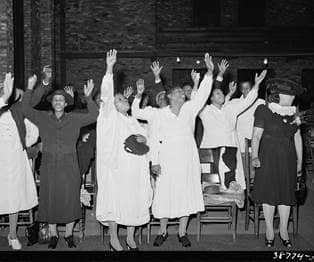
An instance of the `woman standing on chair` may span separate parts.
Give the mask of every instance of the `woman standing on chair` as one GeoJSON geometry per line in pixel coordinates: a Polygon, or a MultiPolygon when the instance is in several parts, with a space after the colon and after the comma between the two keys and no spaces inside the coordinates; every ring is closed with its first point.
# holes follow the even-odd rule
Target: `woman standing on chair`
{"type": "Polygon", "coordinates": [[[122,251],[123,249],[118,237],[118,225],[123,225],[127,227],[127,237],[125,243],[129,251],[134,251],[138,250],[134,238],[135,227],[146,224],[150,220],[149,208],[151,204],[152,192],[150,181],[149,166],[147,157],[144,152],[135,154],[131,153],[127,146],[127,140],[131,135],[135,135],[138,144],[146,144],[145,131],[136,118],[128,115],[130,107],[127,97],[119,93],[114,94],[113,71],[113,67],[116,62],[117,50],[110,50],[107,54],[106,62],[107,66],[106,74],[103,78],[101,86],[101,101],[97,123],[97,143],[96,147],[97,155],[96,159],[97,163],[97,180],[98,188],[96,206],[96,219],[105,225],[109,225],[110,238],[109,245],[111,251],[122,251]]]}
{"type": "Polygon", "coordinates": [[[303,91],[296,83],[285,79],[273,79],[268,82],[267,89],[270,89],[271,94],[269,95],[267,105],[261,105],[257,107],[255,114],[255,118],[252,142],[252,164],[256,169],[255,179],[253,193],[253,200],[257,203],[262,204],[266,225],[266,232],[265,245],[271,248],[274,244],[274,236],[273,221],[275,209],[277,205],[280,218],[280,227],[279,236],[284,246],[288,247],[292,246],[288,233],[288,223],[291,206],[296,204],[296,200],[295,193],[297,181],[297,175],[301,175],[302,163],[302,141],[299,128],[298,130],[299,119],[294,117],[296,111],[296,107],[291,105],[296,95],[300,95],[303,91]]]}
{"type": "Polygon", "coordinates": [[[24,117],[20,110],[17,109],[17,102],[11,106],[7,104],[7,102],[13,91],[13,79],[10,72],[5,77],[4,85],[0,89],[0,182],[0,215],[9,214],[9,229],[8,242],[12,249],[17,250],[23,248],[17,237],[17,232],[18,212],[31,209],[38,204],[36,189],[31,167],[26,152],[26,129],[24,121],[24,117]]]}

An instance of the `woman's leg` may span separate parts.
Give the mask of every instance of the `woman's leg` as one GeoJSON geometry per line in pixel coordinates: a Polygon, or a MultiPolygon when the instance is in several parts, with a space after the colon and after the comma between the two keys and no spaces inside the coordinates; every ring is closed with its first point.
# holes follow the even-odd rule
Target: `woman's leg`
{"type": "Polygon", "coordinates": [[[119,241],[118,236],[118,224],[112,221],[108,223],[109,225],[110,242],[110,243],[114,249],[119,250],[123,250],[123,249],[119,241]]]}
{"type": "Polygon", "coordinates": [[[178,233],[180,237],[184,236],[186,233],[187,225],[189,217],[187,216],[183,217],[182,216],[179,220],[179,229],[178,233]]]}
{"type": "Polygon", "coordinates": [[[134,239],[134,237],[135,227],[133,226],[128,226],[127,229],[127,244],[132,248],[136,248],[136,243],[134,239]]]}
{"type": "Polygon", "coordinates": [[[9,238],[12,239],[16,239],[17,237],[17,227],[18,213],[12,213],[14,214],[9,214],[9,226],[10,224],[9,231],[9,238]]]}
{"type": "Polygon", "coordinates": [[[163,218],[161,219],[160,220],[160,227],[158,235],[165,235],[167,231],[168,218],[163,218]]]}
{"type": "Polygon", "coordinates": [[[74,222],[70,222],[72,223],[67,223],[66,226],[65,237],[68,237],[72,235],[73,234],[74,222]]]}
{"type": "Polygon", "coordinates": [[[49,230],[50,236],[57,236],[58,235],[57,232],[57,225],[55,224],[49,224],[49,230]]]}
{"type": "Polygon", "coordinates": [[[287,240],[289,239],[288,230],[288,224],[290,212],[290,208],[292,207],[285,205],[279,205],[278,208],[280,219],[280,234],[282,238],[282,239],[287,240]]]}
{"type": "Polygon", "coordinates": [[[266,238],[267,240],[271,240],[274,239],[274,235],[273,220],[274,216],[275,206],[274,206],[267,204],[263,204],[263,211],[265,219],[266,225],[266,238]]]}

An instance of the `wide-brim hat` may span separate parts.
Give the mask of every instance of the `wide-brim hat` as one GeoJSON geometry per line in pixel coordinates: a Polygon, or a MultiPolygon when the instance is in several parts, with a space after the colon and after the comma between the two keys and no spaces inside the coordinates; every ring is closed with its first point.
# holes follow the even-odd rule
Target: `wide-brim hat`
{"type": "Polygon", "coordinates": [[[55,90],[49,95],[48,95],[46,100],[50,103],[51,103],[54,96],[56,95],[60,95],[64,96],[66,102],[68,106],[73,104],[74,102],[74,100],[72,96],[67,93],[62,89],[57,89],[59,90],[55,90]]]}
{"type": "Polygon", "coordinates": [[[267,82],[267,89],[269,89],[271,93],[283,94],[295,96],[301,95],[301,94],[306,90],[299,85],[299,84],[294,81],[288,79],[276,78],[272,78],[274,79],[269,79],[267,82]]]}
{"type": "Polygon", "coordinates": [[[163,88],[159,86],[152,86],[150,89],[150,94],[149,94],[151,101],[152,105],[154,106],[158,106],[158,101],[160,96],[166,94],[166,90],[163,88]]]}

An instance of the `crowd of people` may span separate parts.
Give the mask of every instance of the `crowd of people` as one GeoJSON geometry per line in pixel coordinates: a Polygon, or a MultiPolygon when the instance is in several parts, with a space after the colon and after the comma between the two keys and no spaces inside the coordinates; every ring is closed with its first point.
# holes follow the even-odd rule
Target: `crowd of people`
{"type": "Polygon", "coordinates": [[[160,246],[168,239],[167,226],[169,219],[179,219],[178,240],[184,247],[192,246],[186,231],[190,215],[205,211],[201,179],[201,166],[198,153],[199,148],[213,149],[215,164],[221,180],[221,191],[245,190],[246,186],[243,165],[245,138],[252,139],[252,165],[255,170],[254,201],[263,205],[266,227],[265,245],[270,248],[274,243],[273,219],[275,207],[278,206],[280,218],[280,237],[284,246],[292,246],[288,233],[288,222],[290,207],[296,203],[295,194],[296,180],[302,169],[302,142],[299,129],[300,121],[295,115],[298,108],[292,105],[294,98],[302,92],[302,88],[295,83],[286,79],[270,79],[267,84],[269,95],[266,100],[257,98],[259,87],[267,73],[266,69],[255,76],[255,82],[246,81],[239,83],[240,98],[232,98],[238,86],[235,82],[228,83],[229,91],[225,96],[222,86],[224,75],[230,64],[224,59],[218,65],[219,73],[214,79],[214,64],[208,52],[204,56],[206,71],[202,79],[198,71],[192,70],[191,75],[193,85],[186,83],[165,88],[160,76],[163,67],[156,61],[151,64],[154,80],[151,95],[147,95],[144,80],[140,78],[136,83],[136,88],[128,87],[122,94],[114,88],[114,66],[117,61],[117,50],[109,50],[106,56],[106,70],[99,92],[95,94],[93,80],[88,80],[84,87],[84,102],[87,106],[87,113],[68,109],[75,105],[73,88],[56,89],[51,86],[52,70],[49,66],[43,68],[43,79],[39,82],[36,75],[29,76],[26,91],[13,88],[13,76],[8,73],[0,90],[0,195],[0,215],[9,214],[10,229],[7,242],[14,249],[21,249],[22,245],[16,236],[18,212],[39,206],[37,220],[49,224],[50,239],[48,248],[56,249],[59,238],[57,224],[66,224],[65,240],[69,248],[77,247],[72,234],[75,221],[81,218],[81,208],[80,191],[83,174],[87,172],[91,159],[96,155],[95,167],[98,187],[96,205],[96,217],[99,222],[109,227],[109,248],[113,251],[123,251],[118,234],[118,225],[127,227],[126,245],[129,251],[139,250],[134,237],[135,228],[149,222],[152,216],[161,223],[153,245],[160,246]],[[38,198],[30,161],[33,145],[38,142],[39,137],[41,142],[40,185],[38,198]],[[81,136],[82,129],[95,124],[81,136]],[[9,102],[11,96],[15,98],[13,103],[9,102]]]}

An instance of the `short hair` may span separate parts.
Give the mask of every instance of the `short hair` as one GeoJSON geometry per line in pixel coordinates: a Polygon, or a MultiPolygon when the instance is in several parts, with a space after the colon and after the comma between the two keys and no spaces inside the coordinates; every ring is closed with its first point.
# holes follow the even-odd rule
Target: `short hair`
{"type": "Polygon", "coordinates": [[[242,84],[247,83],[249,83],[252,87],[253,85],[253,81],[249,80],[243,80],[239,82],[239,86],[241,90],[241,88],[242,84]]]}
{"type": "Polygon", "coordinates": [[[169,87],[166,91],[166,96],[167,96],[173,93],[175,90],[179,89],[183,90],[182,89],[179,85],[174,85],[176,86],[169,87]]]}

